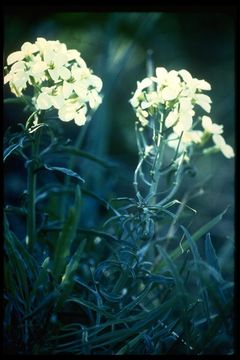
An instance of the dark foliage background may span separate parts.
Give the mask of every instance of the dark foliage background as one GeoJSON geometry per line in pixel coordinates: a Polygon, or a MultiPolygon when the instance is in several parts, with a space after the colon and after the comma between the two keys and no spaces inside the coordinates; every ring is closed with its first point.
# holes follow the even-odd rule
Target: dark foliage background
{"type": "MultiPolygon", "coordinates": [[[[78,161],[75,167],[87,180],[88,188],[93,190],[101,196],[108,199],[115,195],[120,196],[133,196],[132,178],[137,162],[137,149],[135,141],[134,128],[135,115],[129,103],[131,92],[135,90],[137,81],[146,76],[146,59],[148,50],[152,50],[154,64],[169,69],[187,69],[195,77],[206,80],[213,86],[210,95],[213,101],[211,117],[214,121],[224,125],[226,142],[234,147],[235,93],[235,59],[234,55],[235,43],[235,25],[234,14],[230,12],[130,12],[68,12],[40,11],[30,7],[28,11],[20,11],[8,10],[5,15],[4,32],[4,65],[10,52],[19,50],[22,44],[27,41],[34,42],[37,37],[44,37],[49,40],[57,40],[66,43],[67,47],[79,50],[88,65],[103,81],[104,101],[92,120],[83,144],[84,149],[98,156],[111,161],[117,165],[116,171],[106,170],[85,160],[78,161]]],[[[234,207],[234,160],[227,160],[221,153],[196,161],[197,175],[185,181],[179,192],[179,199],[189,187],[193,186],[209,177],[202,195],[189,201],[189,205],[198,211],[190,226],[192,232],[230,205],[229,209],[221,222],[212,229],[212,238],[218,252],[220,264],[224,271],[226,277],[231,279],[233,275],[234,207]]],[[[25,167],[18,157],[13,158],[6,163],[4,170],[4,189],[6,204],[19,205],[23,199],[26,182],[25,167]]],[[[98,226],[106,218],[106,213],[93,201],[86,198],[81,222],[90,227],[98,226]]],[[[25,123],[28,114],[23,113],[21,105],[7,104],[5,108],[4,119],[4,131],[10,126],[17,131],[17,123],[25,123]]],[[[74,141],[78,132],[84,130],[73,123],[58,122],[62,137],[74,141]]],[[[11,227],[23,238],[26,225],[18,218],[11,218],[11,227]]],[[[52,175],[46,172],[43,178],[38,179],[40,186],[53,180],[52,175]]],[[[4,96],[9,97],[13,96],[6,87],[4,96]]]]}

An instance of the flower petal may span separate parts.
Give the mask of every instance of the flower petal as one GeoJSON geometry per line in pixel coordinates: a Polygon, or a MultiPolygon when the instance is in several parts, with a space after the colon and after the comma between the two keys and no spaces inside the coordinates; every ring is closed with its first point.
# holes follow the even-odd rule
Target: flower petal
{"type": "Polygon", "coordinates": [[[61,108],[59,109],[58,113],[59,117],[62,121],[66,121],[67,122],[73,119],[76,115],[76,106],[71,104],[66,104],[61,108]]]}
{"type": "Polygon", "coordinates": [[[40,109],[44,110],[49,109],[52,105],[51,96],[50,96],[47,94],[41,93],[38,97],[36,103],[37,103],[37,107],[40,109]]]}
{"type": "Polygon", "coordinates": [[[23,55],[22,51],[18,51],[11,53],[7,58],[7,65],[10,65],[16,62],[17,61],[19,61],[23,59],[24,57],[24,53],[23,55]]]}
{"type": "Polygon", "coordinates": [[[191,75],[187,70],[183,69],[178,72],[181,76],[184,81],[188,84],[190,84],[192,81],[192,77],[191,75]]]}
{"type": "Polygon", "coordinates": [[[75,123],[79,126],[81,126],[85,124],[86,120],[86,110],[85,108],[81,108],[77,113],[74,118],[75,123]]]}
{"type": "Polygon", "coordinates": [[[165,101],[168,101],[173,100],[178,96],[179,90],[178,88],[166,86],[167,87],[164,87],[161,93],[162,97],[165,101]]]}
{"type": "Polygon", "coordinates": [[[212,102],[210,97],[204,94],[195,94],[195,98],[196,104],[197,104],[202,107],[205,111],[209,113],[211,110],[211,105],[210,105],[212,102]]]}
{"type": "Polygon", "coordinates": [[[178,119],[179,114],[178,114],[177,110],[173,110],[175,111],[171,111],[168,115],[165,121],[165,125],[167,129],[168,128],[174,125],[178,119]]]}
{"type": "Polygon", "coordinates": [[[71,73],[69,69],[63,66],[58,69],[59,70],[59,74],[60,76],[63,80],[67,80],[71,77],[71,73]]]}

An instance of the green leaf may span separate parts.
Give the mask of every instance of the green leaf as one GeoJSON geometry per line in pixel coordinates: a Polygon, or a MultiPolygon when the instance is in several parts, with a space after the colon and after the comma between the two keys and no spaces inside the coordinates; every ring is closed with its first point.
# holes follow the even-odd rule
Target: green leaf
{"type": "Polygon", "coordinates": [[[205,256],[208,263],[217,270],[218,273],[222,273],[220,271],[220,267],[219,265],[217,256],[214,248],[212,243],[210,233],[207,233],[205,239],[205,256]]]}
{"type": "Polygon", "coordinates": [[[173,279],[172,277],[168,277],[163,275],[155,274],[149,274],[149,276],[147,278],[148,281],[161,284],[171,284],[173,283],[173,279]]]}
{"type": "Polygon", "coordinates": [[[79,149],[71,146],[65,146],[61,145],[56,147],[55,152],[62,152],[70,154],[75,156],[79,156],[95,162],[106,168],[116,168],[116,165],[108,162],[105,160],[103,160],[94,155],[79,149]]]}
{"type": "Polygon", "coordinates": [[[14,98],[5,98],[4,100],[4,104],[26,104],[26,101],[22,98],[24,97],[18,97],[14,98]]]}
{"type": "MultiPolygon", "coordinates": [[[[214,218],[204,225],[192,235],[192,240],[195,242],[201,238],[204,235],[212,228],[221,221],[224,215],[227,211],[229,207],[229,205],[226,209],[214,218]]],[[[181,243],[181,248],[179,247],[172,251],[170,255],[171,259],[173,260],[177,259],[181,254],[182,256],[182,248],[184,252],[185,251],[188,249],[189,249],[189,242],[186,240],[181,243]]],[[[156,267],[156,269],[157,271],[161,269],[165,264],[164,260],[160,265],[156,267]]]]}
{"type": "Polygon", "coordinates": [[[27,274],[27,270],[23,261],[20,255],[16,250],[10,240],[11,239],[5,238],[6,249],[8,257],[10,261],[12,272],[16,277],[18,290],[20,295],[22,299],[27,299],[28,297],[28,282],[26,274],[27,274]]]}
{"type": "Polygon", "coordinates": [[[12,294],[13,298],[16,298],[17,292],[18,291],[16,282],[13,276],[13,273],[12,268],[9,264],[9,263],[4,260],[4,284],[6,291],[12,294]]]}
{"type": "Polygon", "coordinates": [[[28,138],[25,136],[20,136],[20,137],[17,143],[9,145],[4,151],[4,155],[3,159],[4,163],[8,157],[13,153],[20,148],[23,148],[24,141],[28,138]]]}
{"type": "MultiPolygon", "coordinates": [[[[172,274],[179,294],[181,299],[182,299],[186,300],[187,296],[183,281],[179,273],[176,265],[171,258],[163,248],[162,246],[156,245],[157,248],[161,257],[164,259],[169,268],[169,270],[172,274]]],[[[183,306],[184,308],[187,304],[187,301],[183,306]]]]}
{"type": "Polygon", "coordinates": [[[211,277],[214,279],[214,283],[220,298],[223,303],[226,303],[226,299],[222,289],[220,283],[224,282],[223,278],[222,277],[218,260],[216,253],[211,240],[210,233],[207,233],[205,240],[205,256],[208,263],[215,271],[216,269],[217,274],[220,278],[218,280],[217,277],[212,274],[213,271],[210,272],[211,277]]]}
{"type": "Polygon", "coordinates": [[[118,316],[122,316],[124,314],[128,313],[142,301],[147,295],[151,289],[152,287],[152,283],[149,283],[141,293],[131,302],[124,307],[117,315],[118,316]]]}
{"type": "Polygon", "coordinates": [[[16,236],[12,231],[11,234],[15,247],[22,258],[25,264],[25,266],[27,270],[30,277],[34,279],[35,278],[38,276],[38,264],[34,257],[30,254],[28,250],[16,236]]]}
{"type": "Polygon", "coordinates": [[[27,213],[26,209],[19,207],[8,205],[7,205],[4,210],[7,213],[14,213],[18,215],[25,216],[27,215],[27,213]]]}
{"type": "Polygon", "coordinates": [[[199,287],[200,295],[202,298],[207,318],[210,319],[209,304],[208,294],[205,287],[202,274],[201,268],[199,264],[202,260],[197,248],[197,246],[193,239],[186,228],[182,225],[180,226],[186,236],[194,258],[194,265],[196,273],[197,278],[196,280],[199,287]]]}
{"type": "Polygon", "coordinates": [[[73,302],[82,306],[82,305],[88,308],[89,309],[93,310],[98,313],[99,312],[107,318],[111,318],[113,319],[115,318],[114,314],[109,313],[105,311],[106,306],[101,307],[89,301],[79,297],[73,297],[66,300],[68,302],[73,302]]]}
{"type": "Polygon", "coordinates": [[[148,330],[145,330],[143,331],[133,339],[130,341],[118,351],[117,350],[116,355],[123,355],[129,353],[129,349],[130,351],[132,347],[133,347],[142,339],[144,335],[147,331],[148,330]]]}
{"type": "Polygon", "coordinates": [[[17,238],[14,233],[10,232],[8,221],[6,216],[4,213],[4,236],[7,255],[8,255],[9,263],[12,269],[12,273],[15,274],[17,282],[18,290],[22,298],[27,300],[29,291],[28,279],[27,275],[29,271],[30,262],[27,261],[30,260],[30,256],[31,255],[27,256],[27,250],[23,249],[22,245],[17,238]],[[24,251],[20,253],[18,249],[19,248],[24,251]],[[27,262],[24,261],[24,256],[27,262]],[[17,242],[18,248],[16,245],[17,242]]]}
{"type": "MultiPolygon", "coordinates": [[[[223,314],[220,314],[214,318],[210,323],[206,330],[201,332],[202,338],[202,342],[200,350],[202,354],[211,340],[214,339],[217,333],[219,333],[223,323],[223,314]]],[[[233,308],[232,299],[230,299],[228,303],[224,304],[223,308],[222,309],[225,318],[228,319],[232,317],[233,313],[233,308]]]]}
{"type": "Polygon", "coordinates": [[[27,314],[24,318],[24,320],[26,320],[33,317],[35,315],[40,311],[43,309],[45,314],[47,313],[49,308],[54,306],[55,302],[59,295],[58,291],[56,290],[52,291],[54,292],[49,293],[39,305],[31,312],[27,314]]]}
{"type": "Polygon", "coordinates": [[[63,275],[66,265],[66,260],[70,253],[70,248],[72,243],[76,236],[77,232],[77,228],[80,215],[81,203],[81,193],[80,188],[81,187],[77,186],[76,197],[74,206],[70,208],[68,217],[66,220],[62,230],[58,238],[53,261],[52,272],[54,277],[58,282],[59,277],[63,275]]]}
{"type": "Polygon", "coordinates": [[[204,235],[217,224],[221,221],[225,213],[228,211],[229,207],[228,205],[227,208],[222,212],[214,218],[211,220],[206,224],[202,226],[199,230],[195,232],[192,236],[193,241],[195,241],[202,237],[204,235]]]}
{"type": "Polygon", "coordinates": [[[50,166],[46,164],[44,164],[44,168],[51,171],[57,171],[65,174],[69,176],[74,177],[83,182],[85,182],[85,181],[80,175],[73,171],[69,169],[62,167],[54,166],[50,166]]]}
{"type": "Polygon", "coordinates": [[[181,320],[183,327],[184,334],[185,334],[188,347],[190,346],[190,334],[187,315],[186,310],[186,308],[189,302],[189,297],[184,285],[182,277],[180,275],[176,265],[171,258],[163,248],[158,245],[155,246],[158,248],[159,252],[165,261],[167,263],[172,274],[176,285],[177,292],[179,296],[177,297],[179,300],[181,307],[180,305],[181,316],[181,320]]]}
{"type": "Polygon", "coordinates": [[[4,156],[3,160],[5,163],[5,161],[9,155],[13,152],[18,148],[20,147],[20,146],[19,142],[18,144],[14,144],[10,145],[7,149],[4,150],[4,156]]]}
{"type": "Polygon", "coordinates": [[[64,303],[71,292],[72,289],[74,285],[74,276],[80,264],[79,263],[80,259],[82,256],[83,251],[86,244],[86,239],[83,239],[79,246],[72,257],[67,266],[64,274],[62,277],[62,282],[60,286],[61,288],[61,293],[58,299],[56,306],[56,311],[58,312],[64,303]]]}
{"type": "Polygon", "coordinates": [[[180,225],[180,227],[183,231],[186,236],[188,244],[191,249],[192,253],[196,263],[200,261],[201,261],[201,257],[198,251],[197,245],[196,244],[193,240],[193,239],[186,228],[184,226],[180,225]]]}
{"type": "Polygon", "coordinates": [[[108,209],[112,210],[115,214],[119,214],[117,210],[110,204],[111,203],[107,201],[102,198],[94,192],[92,191],[90,191],[86,189],[82,189],[82,193],[94,198],[99,201],[108,209]]]}
{"type": "MultiPolygon", "coordinates": [[[[92,229],[81,228],[77,228],[77,233],[82,234],[80,233],[92,236],[99,236],[99,237],[111,242],[113,241],[114,242],[119,245],[124,245],[129,247],[135,250],[137,250],[136,246],[124,240],[120,240],[116,238],[116,237],[105,232],[92,229]]],[[[45,226],[41,228],[41,231],[48,232],[58,232],[63,230],[63,228],[59,227],[47,226],[45,226]]]]}
{"type": "Polygon", "coordinates": [[[50,258],[48,256],[44,261],[39,272],[39,274],[38,276],[33,284],[33,288],[31,292],[30,296],[32,296],[36,295],[37,289],[41,286],[46,284],[47,275],[49,263],[50,262],[50,258]]]}

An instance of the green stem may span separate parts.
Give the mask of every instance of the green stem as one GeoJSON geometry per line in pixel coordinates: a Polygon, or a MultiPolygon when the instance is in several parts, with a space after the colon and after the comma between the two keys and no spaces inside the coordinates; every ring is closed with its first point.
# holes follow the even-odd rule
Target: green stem
{"type": "MultiPolygon", "coordinates": [[[[76,149],[80,148],[84,139],[88,126],[89,123],[86,123],[81,129],[74,145],[74,146],[76,149]]],[[[65,220],[66,206],[66,197],[64,197],[63,201],[62,199],[62,204],[60,212],[60,218],[63,222],[65,220]]],[[[77,161],[75,156],[72,156],[69,161],[68,166],[69,170],[73,170],[74,167],[76,162],[77,161]]],[[[64,181],[64,188],[66,189],[70,186],[71,182],[71,178],[70,177],[66,175],[64,181]]]]}
{"type": "Polygon", "coordinates": [[[165,143],[163,137],[164,120],[164,116],[162,112],[161,115],[159,130],[158,132],[156,145],[158,149],[152,170],[153,178],[151,186],[149,192],[149,194],[146,200],[149,201],[149,205],[155,205],[156,201],[155,196],[157,192],[159,182],[161,174],[160,169],[162,166],[163,158],[165,143]]]}
{"type": "Polygon", "coordinates": [[[36,187],[36,182],[37,178],[36,169],[36,165],[38,154],[40,135],[41,129],[33,133],[33,136],[31,150],[31,161],[28,167],[28,182],[27,186],[28,200],[28,204],[27,227],[27,242],[30,252],[33,250],[36,239],[36,211],[35,207],[36,187]]]}

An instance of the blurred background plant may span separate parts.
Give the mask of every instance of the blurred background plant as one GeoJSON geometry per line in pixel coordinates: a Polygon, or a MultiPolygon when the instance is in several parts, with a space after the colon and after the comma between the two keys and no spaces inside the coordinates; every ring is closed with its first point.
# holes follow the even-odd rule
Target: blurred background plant
{"type": "MultiPolygon", "coordinates": [[[[179,273],[186,279],[189,269],[179,253],[175,264],[161,248],[168,271],[161,265],[156,272],[162,271],[163,277],[151,278],[147,263],[134,270],[140,278],[126,295],[121,278],[125,276],[130,283],[134,274],[129,268],[125,268],[120,260],[125,257],[124,253],[114,262],[110,255],[118,249],[113,246],[118,229],[116,225],[114,234],[99,230],[109,217],[110,200],[119,196],[134,197],[133,176],[138,160],[138,155],[134,131],[135,115],[129,102],[136,87],[136,81],[145,77],[147,54],[151,53],[154,65],[178,70],[186,68],[199,79],[204,78],[212,85],[211,97],[213,102],[212,119],[219,124],[224,124],[225,140],[234,147],[234,16],[230,13],[140,13],[36,12],[34,18],[30,9],[21,13],[8,12],[5,17],[4,50],[4,64],[9,53],[19,49],[25,41],[34,41],[39,36],[66,43],[68,47],[79,50],[86,61],[103,82],[104,100],[85,130],[72,123],[58,125],[57,119],[51,119],[60,140],[64,142],[69,139],[68,145],[73,145],[78,135],[82,132],[81,154],[75,154],[72,161],[72,170],[84,177],[87,183],[74,201],[75,184],[73,179],[73,191],[68,197],[64,195],[66,209],[81,201],[81,213],[80,220],[70,213],[67,226],[72,222],[79,222],[81,236],[76,242],[71,244],[72,235],[65,245],[71,247],[71,254],[62,274],[62,280],[57,287],[48,266],[49,259],[55,252],[56,228],[51,230],[51,236],[44,230],[41,235],[42,243],[36,259],[24,252],[22,245],[25,237],[25,214],[17,214],[10,209],[23,206],[26,199],[26,179],[24,162],[19,156],[7,161],[4,168],[5,202],[8,206],[8,216],[11,232],[7,227],[8,263],[6,272],[9,294],[18,298],[14,305],[10,302],[6,312],[6,342],[8,351],[24,353],[30,352],[119,353],[149,353],[191,353],[193,347],[197,353],[232,353],[231,305],[212,291],[210,310],[206,308],[206,288],[210,291],[217,284],[218,291],[231,293],[234,264],[233,254],[234,244],[234,162],[226,159],[219,153],[204,159],[196,159],[196,172],[182,183],[178,193],[184,195],[189,188],[196,188],[188,202],[189,206],[196,210],[197,216],[192,216],[188,229],[199,238],[211,229],[211,234],[198,241],[199,253],[193,250],[198,262],[207,257],[215,258],[211,243],[212,237],[218,260],[213,267],[224,279],[213,273],[215,284],[210,286],[206,279],[201,279],[201,296],[192,298],[179,279],[179,273]],[[173,297],[173,281],[179,285],[178,292],[187,298],[185,316],[177,306],[174,314],[168,312],[171,306],[177,305],[178,299],[173,297]],[[195,318],[193,314],[200,301],[211,318],[211,325],[196,311],[195,318]],[[23,337],[13,330],[13,324],[18,324],[22,330],[23,337]],[[71,285],[77,267],[79,271],[73,292],[71,285]],[[197,232],[214,218],[215,225],[197,232]],[[17,272],[14,276],[14,263],[18,263],[17,272]],[[111,287],[118,278],[117,289],[111,287]],[[223,217],[219,215],[230,205],[223,217]],[[220,320],[216,313],[215,308],[221,313],[220,320]],[[64,303],[70,293],[70,302],[64,303]],[[163,342],[156,341],[160,335],[163,342]],[[81,259],[80,271],[77,265],[81,259]],[[130,340],[129,347],[124,346],[130,340]]],[[[39,194],[38,213],[48,217],[45,222],[57,220],[61,214],[59,193],[56,184],[63,184],[63,175],[45,171],[44,177],[38,177],[39,194]]],[[[18,123],[25,123],[27,116],[22,110],[22,104],[7,103],[5,107],[4,130],[18,131],[18,123]]],[[[68,161],[70,153],[58,158],[60,167],[68,161]]],[[[150,263],[155,261],[156,251],[149,251],[150,263]]],[[[128,256],[136,256],[135,249],[127,249],[128,256]]],[[[4,96],[8,98],[12,97],[6,86],[4,96]]],[[[190,277],[189,284],[196,285],[194,277],[190,277]]],[[[41,217],[37,219],[39,224],[45,220],[41,217]]]]}

